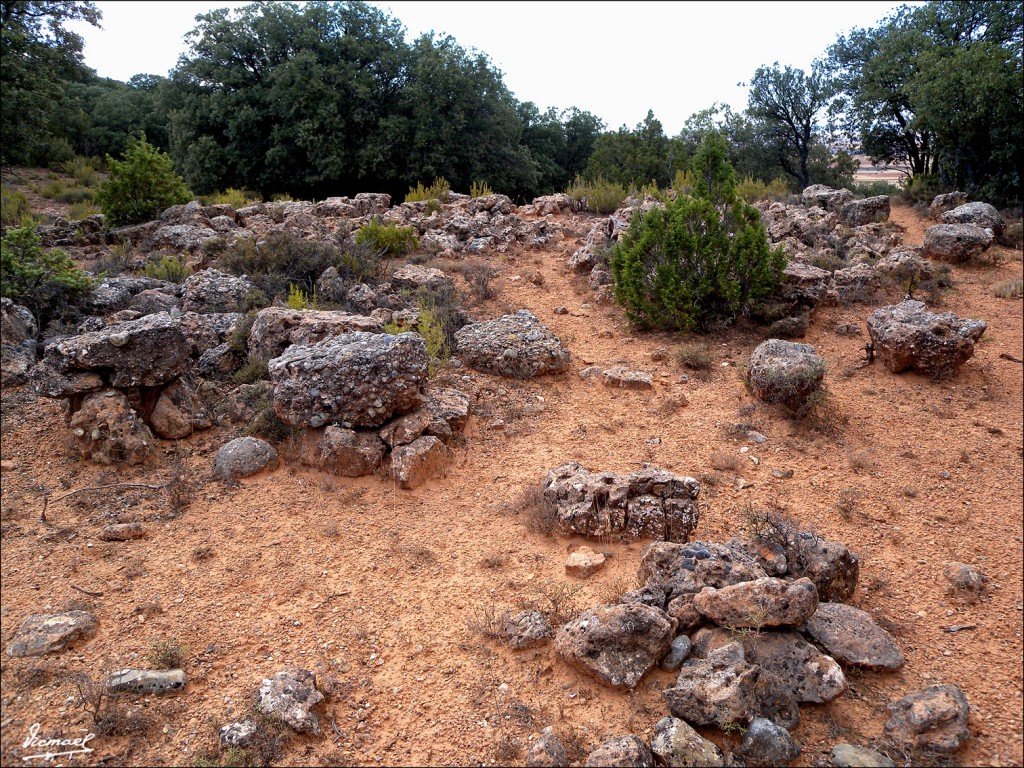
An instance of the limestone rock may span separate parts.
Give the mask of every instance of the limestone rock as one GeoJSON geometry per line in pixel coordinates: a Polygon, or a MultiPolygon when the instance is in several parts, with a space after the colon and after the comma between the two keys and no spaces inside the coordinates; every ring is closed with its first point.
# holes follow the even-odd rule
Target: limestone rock
{"type": "Polygon", "coordinates": [[[148,289],[140,292],[131,298],[127,308],[140,312],[142,316],[164,312],[170,312],[181,307],[182,302],[179,297],[174,294],[161,289],[148,289]]]}
{"type": "Polygon", "coordinates": [[[217,451],[213,467],[214,473],[224,479],[235,479],[252,475],[269,466],[276,464],[278,456],[276,450],[268,442],[252,437],[241,437],[228,442],[217,451]]]}
{"type": "Polygon", "coordinates": [[[433,422],[432,416],[426,407],[422,407],[414,411],[396,418],[379,430],[380,437],[388,447],[393,448],[409,444],[426,432],[433,422]]]}
{"type": "Polygon", "coordinates": [[[137,464],[145,462],[155,450],[155,443],[150,430],[130,405],[126,396],[117,390],[106,390],[87,395],[83,401],[81,407],[72,417],[69,424],[75,445],[82,456],[102,464],[125,462],[129,464],[137,464]]]}
{"type": "Polygon", "coordinates": [[[7,655],[11,657],[21,657],[38,656],[63,651],[78,640],[88,639],[95,635],[97,624],[96,618],[89,612],[76,610],[58,614],[34,614],[25,618],[7,648],[7,655]]]}
{"type": "Polygon", "coordinates": [[[932,685],[919,692],[905,697],[887,706],[891,715],[885,724],[885,732],[890,738],[916,749],[925,749],[941,753],[953,753],[971,736],[968,727],[969,704],[962,690],[957,685],[932,685]]]}
{"type": "Polygon", "coordinates": [[[132,523],[112,524],[104,527],[98,536],[99,539],[105,541],[126,541],[141,538],[145,533],[141,523],[137,522],[132,523]]]}
{"type": "Polygon", "coordinates": [[[595,551],[588,547],[584,546],[571,553],[565,561],[565,571],[568,575],[580,578],[588,578],[599,570],[604,564],[606,559],[604,554],[595,551]]]}
{"type": "Polygon", "coordinates": [[[718,588],[763,578],[769,574],[750,556],[718,543],[697,541],[686,544],[666,542],[654,542],[643,549],[638,574],[638,580],[648,585],[656,585],[665,590],[671,600],[684,596],[693,596],[707,586],[718,588]]]}
{"type": "Polygon", "coordinates": [[[174,323],[184,335],[189,345],[191,357],[198,358],[207,351],[219,345],[228,341],[234,330],[237,323],[242,319],[243,315],[234,312],[220,313],[207,313],[186,312],[173,315],[174,323]]]}
{"type": "Polygon", "coordinates": [[[577,463],[569,463],[550,471],[544,483],[544,497],[558,509],[558,526],[565,533],[572,532],[592,537],[622,534],[635,538],[649,537],[673,541],[686,541],[698,523],[699,509],[696,501],[700,487],[695,479],[652,468],[625,476],[608,473],[591,473],[577,463]]]}
{"type": "Polygon", "coordinates": [[[376,471],[382,464],[386,451],[385,445],[374,432],[360,432],[332,425],[325,428],[306,430],[300,450],[300,461],[304,464],[338,476],[349,477],[359,477],[369,475],[376,471]]]}
{"type": "Polygon", "coordinates": [[[837,213],[842,210],[844,206],[852,200],[852,193],[846,189],[834,189],[824,184],[815,184],[805,188],[801,195],[801,202],[806,206],[815,206],[837,213]]]}
{"type": "Polygon", "coordinates": [[[890,198],[884,195],[865,198],[861,200],[853,200],[843,205],[840,211],[840,221],[852,227],[857,227],[871,223],[888,221],[890,213],[890,198]]]}
{"type": "Polygon", "coordinates": [[[974,355],[974,346],[987,328],[987,323],[981,320],[961,319],[951,313],[935,314],[927,311],[924,302],[909,300],[900,304],[879,308],[872,312],[867,321],[868,329],[875,352],[891,372],[898,373],[909,369],[935,376],[954,370],[974,355]]]}
{"type": "Polygon", "coordinates": [[[1003,232],[1004,224],[1002,216],[996,208],[990,204],[982,202],[973,202],[964,204],[941,214],[941,221],[946,224],[971,224],[984,229],[991,229],[996,238],[1003,232]]]}
{"type": "Polygon", "coordinates": [[[967,194],[960,191],[954,191],[949,193],[941,194],[935,197],[929,207],[929,214],[934,218],[940,218],[943,213],[954,209],[967,203],[967,194]]]}
{"type": "Polygon", "coordinates": [[[616,388],[642,391],[653,389],[653,383],[651,374],[646,372],[628,370],[622,367],[613,367],[603,372],[602,379],[605,386],[616,388]]]}
{"type": "Polygon", "coordinates": [[[875,622],[871,615],[860,609],[842,603],[822,602],[804,628],[831,656],[841,662],[875,670],[894,671],[903,667],[907,661],[890,635],[875,622]]]}
{"type": "Polygon", "coordinates": [[[391,455],[391,473],[401,489],[415,489],[429,480],[442,475],[450,459],[450,451],[438,438],[431,436],[422,436],[406,445],[394,449],[391,455]]]}
{"type": "Polygon", "coordinates": [[[10,298],[1,298],[0,303],[0,386],[13,386],[23,383],[28,379],[29,371],[36,362],[37,348],[36,337],[38,328],[35,318],[27,308],[16,304],[10,298]]]}
{"type": "Polygon", "coordinates": [[[662,611],[642,604],[620,604],[599,606],[583,613],[560,629],[556,637],[556,650],[567,662],[613,688],[627,689],[635,687],[640,680],[669,650],[677,624],[662,611]]]}
{"type": "MultiPolygon", "coordinates": [[[[182,283],[182,308],[185,312],[208,313],[224,313],[237,312],[243,307],[246,296],[254,286],[246,277],[237,277],[212,268],[193,274],[182,283]]],[[[211,231],[212,237],[217,234],[211,231]]]]}
{"type": "Polygon", "coordinates": [[[956,264],[967,261],[984,252],[991,246],[995,239],[993,231],[970,223],[952,224],[947,223],[929,227],[925,232],[923,242],[923,252],[926,257],[956,264]]]}
{"type": "Polygon", "coordinates": [[[742,647],[737,643],[732,643],[710,653],[706,659],[690,659],[681,668],[675,686],[663,692],[669,711],[673,716],[697,725],[717,725],[723,728],[750,720],[755,714],[753,701],[761,669],[745,662],[742,647]]]}
{"type": "Polygon", "coordinates": [[[249,355],[270,358],[279,356],[291,345],[313,345],[331,337],[354,332],[383,333],[383,326],[379,321],[369,317],[337,311],[297,310],[281,307],[267,307],[258,313],[251,329],[248,341],[249,355]]]}
{"type": "Polygon", "coordinates": [[[290,668],[278,672],[269,678],[263,680],[258,692],[258,707],[261,712],[279,718],[296,731],[319,736],[321,729],[319,717],[315,709],[324,699],[324,695],[317,690],[315,674],[309,670],[290,668]]]}
{"type": "Polygon", "coordinates": [[[831,754],[832,762],[837,768],[896,768],[895,763],[890,759],[879,753],[869,749],[845,743],[838,743],[833,746],[831,754]]]}
{"type": "Polygon", "coordinates": [[[696,609],[721,626],[758,628],[765,627],[801,625],[813,615],[818,605],[818,595],[813,583],[805,577],[790,583],[772,576],[720,588],[706,587],[693,599],[696,609]]]}
{"type": "Polygon", "coordinates": [[[770,339],[758,345],[749,358],[748,375],[753,394],[762,401],[773,403],[781,403],[796,411],[821,387],[825,372],[826,364],[811,345],[775,339],[770,339]]]}
{"type": "Polygon", "coordinates": [[[497,319],[467,325],[456,332],[455,339],[459,358],[470,367],[483,372],[523,379],[548,374],[566,373],[570,367],[570,353],[556,337],[528,310],[520,310],[514,314],[503,316],[497,319]]]}
{"type": "Polygon", "coordinates": [[[412,264],[408,264],[395,271],[391,278],[391,284],[397,290],[409,290],[414,292],[422,288],[430,290],[437,290],[454,287],[454,281],[441,270],[412,264]]]}
{"type": "Polygon", "coordinates": [[[503,620],[500,629],[502,640],[510,647],[517,650],[540,644],[550,639],[554,635],[551,626],[540,612],[535,610],[528,610],[506,616],[503,620]]]}
{"type": "Polygon", "coordinates": [[[275,411],[284,422],[299,426],[320,427],[332,422],[351,427],[379,427],[395,415],[413,410],[423,402],[422,392],[427,380],[428,357],[423,339],[416,332],[397,335],[357,332],[332,337],[318,344],[290,346],[281,356],[271,360],[269,366],[271,380],[274,384],[275,411]]]}
{"type": "Polygon", "coordinates": [[[153,430],[158,436],[168,439],[178,439],[186,437],[196,430],[209,428],[212,424],[208,414],[189,381],[185,378],[179,378],[162,390],[150,416],[149,422],[153,430]]]}
{"type": "Polygon", "coordinates": [[[453,434],[464,430],[471,412],[471,405],[469,396],[459,390],[448,388],[428,389],[424,405],[431,418],[430,423],[425,430],[426,434],[435,436],[447,443],[453,434]]]}
{"type": "Polygon", "coordinates": [[[651,741],[651,749],[658,764],[672,768],[706,767],[717,768],[725,764],[721,751],[714,743],[704,738],[686,722],[674,717],[664,717],[655,724],[654,736],[651,741]]]}
{"type": "Polygon", "coordinates": [[[631,734],[610,739],[601,744],[589,754],[584,764],[587,768],[600,767],[622,766],[626,768],[655,768],[654,756],[646,743],[637,736],[631,734]]]}

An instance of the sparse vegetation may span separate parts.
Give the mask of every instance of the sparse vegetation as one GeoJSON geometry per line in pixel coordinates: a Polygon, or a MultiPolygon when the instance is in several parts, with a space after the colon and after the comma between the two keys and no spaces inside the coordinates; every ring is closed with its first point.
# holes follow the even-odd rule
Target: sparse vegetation
{"type": "Polygon", "coordinates": [[[400,226],[392,224],[384,224],[378,218],[374,217],[355,234],[355,242],[359,245],[368,245],[380,254],[393,257],[403,255],[419,247],[419,242],[413,226],[400,226]]]}
{"type": "Polygon", "coordinates": [[[470,192],[470,196],[474,198],[490,196],[494,194],[494,192],[486,182],[482,181],[475,181],[471,183],[470,192]]]}
{"type": "Polygon", "coordinates": [[[467,283],[472,294],[479,300],[489,300],[497,297],[498,291],[493,282],[498,273],[497,269],[488,263],[479,261],[463,264],[461,272],[467,283]]]}
{"type": "Polygon", "coordinates": [[[424,186],[422,182],[418,182],[416,187],[410,187],[409,191],[405,197],[405,203],[424,201],[435,202],[438,204],[437,210],[440,210],[440,205],[448,202],[451,195],[451,184],[445,179],[438,176],[430,186],[424,186]]]}
{"type": "Polygon", "coordinates": [[[557,508],[545,498],[543,483],[525,486],[509,506],[509,513],[521,518],[528,529],[533,532],[546,536],[553,536],[558,522],[557,508]]]}
{"type": "Polygon", "coordinates": [[[1002,282],[993,287],[993,295],[998,298],[1007,299],[1019,299],[1024,297],[1024,280],[1017,279],[1002,282]]]}
{"type": "Polygon", "coordinates": [[[676,361],[682,366],[695,371],[710,371],[714,363],[714,357],[709,345],[705,343],[688,343],[680,346],[676,354],[676,361]]]}
{"type": "Polygon", "coordinates": [[[3,184],[0,188],[0,225],[6,228],[20,225],[27,218],[32,219],[27,198],[23,193],[9,188],[3,184]]]}
{"type": "Polygon", "coordinates": [[[173,639],[155,641],[151,644],[147,658],[152,669],[160,670],[179,669],[184,667],[189,648],[173,639]]]}
{"type": "Polygon", "coordinates": [[[180,284],[191,275],[192,271],[187,263],[186,258],[182,253],[175,255],[166,255],[156,260],[148,260],[143,268],[143,273],[146,277],[180,284]]]}
{"type": "Polygon", "coordinates": [[[566,190],[566,194],[579,203],[581,208],[600,215],[608,215],[621,207],[628,194],[628,190],[620,184],[605,179],[600,176],[592,180],[584,180],[578,176],[566,190]]]}

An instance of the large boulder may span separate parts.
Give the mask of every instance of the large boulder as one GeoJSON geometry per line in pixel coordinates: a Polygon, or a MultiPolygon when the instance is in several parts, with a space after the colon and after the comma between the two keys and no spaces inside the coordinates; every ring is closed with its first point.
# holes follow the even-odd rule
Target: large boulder
{"type": "Polygon", "coordinates": [[[720,588],[706,587],[694,597],[694,605],[699,612],[720,626],[758,629],[765,627],[801,625],[813,615],[818,605],[817,590],[809,579],[803,578],[789,582],[771,576],[720,588]]]}
{"type": "Polygon", "coordinates": [[[183,377],[174,381],[162,390],[147,421],[154,432],[160,437],[167,439],[180,439],[188,436],[198,429],[207,429],[213,425],[206,408],[201,401],[189,377],[183,377]]]}
{"type": "Polygon", "coordinates": [[[839,215],[841,222],[851,227],[857,227],[876,222],[883,222],[888,221],[890,214],[890,200],[888,196],[883,195],[847,202],[841,209],[839,215]]]}
{"type": "Polygon", "coordinates": [[[413,410],[423,402],[422,392],[427,380],[428,357],[423,337],[411,332],[395,335],[376,333],[357,332],[335,336],[315,345],[294,345],[269,363],[270,378],[274,385],[275,411],[284,422],[299,426],[318,427],[333,423],[349,427],[379,427],[395,415],[413,410]]]}
{"type": "Polygon", "coordinates": [[[880,671],[896,671],[905,665],[906,659],[889,633],[877,624],[870,614],[858,608],[841,603],[821,602],[812,617],[806,622],[805,631],[833,657],[843,663],[880,671]]]}
{"type": "Polygon", "coordinates": [[[96,313],[107,314],[127,308],[130,304],[134,297],[145,291],[150,290],[160,291],[175,296],[179,290],[178,286],[173,283],[153,278],[130,276],[119,276],[102,279],[85,300],[85,305],[96,313]]]}
{"type": "Polygon", "coordinates": [[[241,437],[230,441],[219,449],[216,454],[213,467],[214,474],[226,480],[231,480],[252,475],[271,465],[276,464],[278,456],[276,450],[266,441],[252,437],[241,437]]]}
{"type": "Polygon", "coordinates": [[[97,620],[90,612],[75,610],[57,614],[34,614],[26,617],[16,632],[6,651],[9,657],[23,657],[38,656],[63,651],[77,641],[90,638],[95,634],[97,627],[97,620]]]}
{"type": "Polygon", "coordinates": [[[182,285],[183,311],[188,312],[209,313],[214,312],[218,313],[237,312],[242,308],[247,295],[254,286],[247,277],[237,277],[212,268],[195,273],[187,278],[182,285]]]}
{"type": "Polygon", "coordinates": [[[747,660],[775,674],[792,692],[799,702],[826,703],[835,699],[847,689],[847,682],[842,669],[835,659],[821,652],[795,632],[787,631],[768,631],[745,634],[741,640],[747,660]]]}
{"type": "Polygon", "coordinates": [[[990,204],[982,202],[967,203],[941,214],[941,221],[946,224],[971,224],[984,229],[991,229],[996,238],[1002,233],[1004,226],[1003,218],[997,209],[990,204]]]}
{"type": "Polygon", "coordinates": [[[909,747],[941,753],[953,753],[971,736],[968,727],[969,703],[963,691],[957,685],[932,685],[919,692],[905,697],[887,705],[891,716],[884,725],[885,734],[895,741],[909,747]]]}
{"type": "Polygon", "coordinates": [[[967,261],[984,252],[991,246],[995,239],[994,233],[989,229],[968,223],[945,223],[929,227],[925,232],[923,242],[923,255],[927,258],[932,258],[951,263],[959,263],[967,261]]]}
{"type": "Polygon", "coordinates": [[[958,190],[953,192],[941,194],[935,197],[929,207],[929,213],[932,218],[938,219],[944,213],[954,209],[967,203],[967,194],[958,190]]]}
{"type": "Polygon", "coordinates": [[[566,534],[575,533],[592,537],[620,534],[634,538],[647,537],[676,542],[686,542],[699,521],[699,483],[694,479],[651,467],[623,477],[609,472],[591,473],[577,463],[569,463],[549,471],[544,484],[544,498],[557,509],[559,528],[566,534]]]}
{"type": "Polygon", "coordinates": [[[0,302],[0,386],[13,386],[24,383],[29,378],[29,373],[37,358],[37,345],[36,338],[38,327],[34,317],[28,309],[16,304],[10,298],[2,298],[0,302]]]}
{"type": "Polygon", "coordinates": [[[454,287],[454,281],[440,269],[425,267],[420,265],[408,264],[395,271],[390,282],[395,290],[407,290],[415,292],[420,289],[437,290],[454,287]]]}
{"type": "Polygon", "coordinates": [[[961,319],[950,313],[935,314],[927,311],[924,302],[908,300],[898,305],[891,305],[874,310],[866,321],[874,351],[890,371],[897,373],[910,369],[934,376],[943,375],[954,370],[974,355],[975,344],[988,327],[982,320],[961,319]]]}
{"type": "Polygon", "coordinates": [[[302,463],[332,474],[347,477],[358,477],[372,474],[381,466],[387,449],[375,432],[360,432],[335,426],[329,426],[324,428],[306,430],[300,450],[300,459],[302,463]]]}
{"type": "Polygon", "coordinates": [[[835,189],[823,184],[815,184],[805,188],[801,195],[801,202],[806,206],[812,207],[816,206],[831,212],[840,212],[846,204],[852,200],[852,192],[846,189],[835,189]]]}
{"type": "Polygon", "coordinates": [[[175,323],[184,335],[189,345],[192,357],[198,359],[207,351],[229,340],[236,326],[244,316],[236,312],[217,313],[177,312],[172,314],[175,323]]]}
{"type": "Polygon", "coordinates": [[[768,339],[760,344],[750,356],[748,366],[748,378],[753,394],[760,400],[772,403],[781,403],[792,410],[798,410],[803,407],[811,396],[821,388],[826,369],[825,361],[818,355],[812,345],[776,339],[768,339]]]}
{"type": "Polygon", "coordinates": [[[441,440],[433,436],[422,436],[407,444],[395,448],[391,455],[391,474],[401,489],[412,489],[420,486],[429,480],[440,476],[446,467],[451,455],[450,451],[441,440]]]}
{"type": "Polygon", "coordinates": [[[164,385],[186,373],[190,366],[190,348],[183,333],[168,313],[159,313],[131,321],[112,325],[101,330],[65,338],[46,345],[43,360],[60,374],[94,371],[103,375],[111,386],[122,388],[164,385]]]}
{"type": "Polygon", "coordinates": [[[131,406],[125,394],[117,390],[106,390],[87,395],[69,423],[74,444],[83,457],[102,464],[120,463],[137,464],[145,462],[155,451],[155,442],[149,428],[131,406]]]}
{"type": "Polygon", "coordinates": [[[270,307],[260,311],[254,320],[248,339],[249,355],[270,358],[279,356],[290,345],[313,345],[331,337],[354,332],[383,333],[383,324],[374,318],[337,311],[297,310],[280,307],[270,307]]]}
{"type": "Polygon", "coordinates": [[[676,629],[676,622],[659,609],[635,603],[599,606],[585,612],[561,628],[556,637],[556,650],[568,663],[613,688],[630,689],[636,686],[644,675],[668,652],[676,629]]]}
{"type": "Polygon", "coordinates": [[[492,320],[467,325],[456,332],[455,339],[459,357],[464,364],[483,372],[523,379],[546,374],[555,374],[567,372],[570,366],[570,353],[539,319],[527,310],[521,311],[492,320]]]}

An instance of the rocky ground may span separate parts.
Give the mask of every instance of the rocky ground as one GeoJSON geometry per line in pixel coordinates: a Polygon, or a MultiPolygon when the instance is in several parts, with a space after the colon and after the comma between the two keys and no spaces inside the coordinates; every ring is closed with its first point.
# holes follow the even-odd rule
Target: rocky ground
{"type": "MultiPolygon", "coordinates": [[[[1022,276],[1021,252],[995,244],[981,263],[955,264],[938,309],[988,322],[971,358],[952,376],[939,380],[864,363],[868,316],[876,306],[904,298],[891,292],[878,303],[822,302],[801,339],[827,362],[825,406],[799,422],[752,397],[740,376],[766,328],[743,324],[703,338],[713,358],[705,371],[688,370],[677,361],[678,335],[631,332],[620,308],[601,297],[600,281],[566,265],[589,240],[597,216],[519,209],[527,235],[457,254],[496,267],[498,296],[468,307],[477,320],[527,308],[570,350],[569,372],[522,379],[450,367],[434,381],[470,394],[473,410],[443,475],[407,491],[388,476],[339,477],[300,465],[285,445],[278,468],[228,483],[212,471],[216,450],[241,433],[240,425],[215,426],[179,440],[159,440],[156,456],[141,465],[98,466],[76,458],[58,400],[38,396],[29,385],[5,388],[2,403],[2,635],[7,648],[26,615],[78,610],[93,614],[97,626],[63,653],[2,659],[3,763],[20,762],[31,726],[71,739],[94,730],[88,683],[125,667],[154,667],[153,648],[181,646],[188,685],[177,695],[121,694],[110,702],[120,718],[88,744],[96,751],[63,764],[196,764],[219,759],[217,729],[252,712],[262,683],[289,666],[313,671],[324,701],[318,704],[319,735],[287,733],[275,764],[517,764],[548,725],[576,761],[612,737],[634,734],[650,742],[678,675],[654,666],[634,688],[616,689],[566,661],[551,641],[516,651],[493,637],[493,620],[505,610],[537,609],[558,624],[636,588],[645,540],[554,535],[537,530],[536,489],[551,470],[568,462],[623,475],[654,467],[698,479],[700,520],[690,538],[722,543],[749,530],[757,510],[778,512],[857,554],[859,582],[848,603],[866,611],[891,635],[907,663],[894,673],[845,666],[847,690],[829,703],[805,705],[791,735],[802,747],[795,765],[828,765],[836,742],[873,747],[900,763],[1015,765],[1022,755],[1022,339],[1021,302],[994,297],[993,286],[1022,276]],[[938,683],[960,686],[969,702],[970,739],[953,755],[901,750],[884,732],[889,703],[938,683]],[[604,554],[605,563],[586,579],[566,574],[566,557],[585,546],[604,554]],[[969,564],[987,577],[980,591],[955,588],[943,573],[951,562],[969,564]],[[580,372],[595,367],[649,373],[650,384],[614,386],[580,372]],[[100,538],[104,526],[140,522],[144,535],[123,542],[100,538]]],[[[904,244],[920,245],[933,221],[906,207],[893,204],[885,237],[898,232],[904,244]]],[[[728,754],[740,747],[743,729],[699,726],[698,731],[728,754]]]]}

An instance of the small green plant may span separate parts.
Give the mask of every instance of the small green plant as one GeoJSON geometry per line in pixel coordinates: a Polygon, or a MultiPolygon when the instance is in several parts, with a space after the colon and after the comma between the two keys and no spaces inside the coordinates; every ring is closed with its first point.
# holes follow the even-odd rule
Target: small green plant
{"type": "Polygon", "coordinates": [[[470,192],[470,196],[474,198],[490,196],[494,194],[493,189],[484,181],[475,181],[471,183],[470,192]]]}
{"type": "Polygon", "coordinates": [[[171,159],[143,139],[131,139],[121,162],[107,156],[110,177],[100,185],[96,193],[96,201],[102,209],[108,224],[114,227],[142,222],[154,219],[167,207],[188,202],[193,198],[183,179],[175,173],[171,159]]]}
{"type": "Polygon", "coordinates": [[[45,251],[41,248],[41,241],[31,223],[9,229],[0,243],[0,295],[26,307],[34,314],[42,331],[51,320],[72,315],[78,302],[92,290],[95,282],[75,265],[74,261],[62,250],[56,249],[45,251]]]}
{"type": "Polygon", "coordinates": [[[689,343],[681,346],[676,353],[676,361],[681,365],[689,369],[696,371],[709,371],[713,367],[714,357],[709,345],[705,343],[689,343]]]}
{"type": "Polygon", "coordinates": [[[685,170],[677,169],[675,173],[672,188],[678,195],[691,195],[696,182],[696,178],[692,170],[685,170]]]}
{"type": "Polygon", "coordinates": [[[863,198],[883,195],[893,197],[901,195],[904,191],[902,187],[891,183],[891,182],[877,180],[866,184],[857,184],[854,189],[856,195],[863,198]]]}
{"type": "Polygon", "coordinates": [[[433,377],[446,363],[450,355],[450,348],[446,339],[445,328],[436,306],[433,302],[421,300],[419,304],[419,320],[417,324],[417,330],[424,339],[430,360],[428,364],[428,376],[433,377]]]}
{"type": "Polygon", "coordinates": [[[578,202],[580,206],[593,213],[604,215],[612,213],[620,207],[629,193],[623,185],[606,180],[602,177],[592,180],[585,180],[578,176],[566,190],[567,195],[578,202]]]}
{"type": "Polygon", "coordinates": [[[88,201],[73,203],[70,208],[67,217],[69,221],[79,221],[94,215],[101,213],[101,209],[93,203],[88,201]]]}
{"type": "Polygon", "coordinates": [[[748,203],[752,203],[763,200],[784,201],[789,197],[790,190],[786,182],[781,179],[775,179],[767,184],[748,175],[738,182],[736,188],[736,193],[738,197],[748,203]]]}
{"type": "Polygon", "coordinates": [[[355,242],[360,245],[367,244],[383,255],[400,256],[419,247],[419,242],[413,226],[399,226],[392,224],[384,224],[378,218],[374,217],[356,233],[355,242]]]}
{"type": "Polygon", "coordinates": [[[414,202],[435,200],[442,204],[449,202],[451,193],[451,187],[449,182],[442,177],[437,177],[430,186],[424,186],[421,182],[417,182],[416,187],[410,187],[404,202],[414,202]]]}
{"type": "Polygon", "coordinates": [[[77,156],[61,165],[61,170],[65,173],[73,177],[77,183],[85,187],[91,187],[96,185],[100,181],[97,165],[99,166],[98,159],[89,158],[81,156],[77,156]]]}
{"type": "Polygon", "coordinates": [[[157,670],[178,669],[183,667],[189,650],[187,646],[181,644],[175,639],[156,641],[151,644],[148,656],[148,661],[152,668],[157,670]]]}
{"type": "Polygon", "coordinates": [[[232,380],[237,384],[251,384],[261,380],[269,379],[269,367],[268,369],[269,358],[260,356],[249,356],[246,361],[232,376],[232,380]]]}
{"type": "Polygon", "coordinates": [[[311,295],[308,294],[295,284],[290,284],[287,300],[287,306],[294,310],[317,309],[317,303],[316,288],[314,287],[311,295]]]}
{"type": "Polygon", "coordinates": [[[223,191],[219,191],[206,195],[200,197],[200,201],[205,205],[227,204],[232,206],[233,209],[242,208],[260,200],[259,195],[251,191],[233,188],[229,188],[223,191]]]}
{"type": "Polygon", "coordinates": [[[11,189],[6,186],[0,186],[0,223],[4,227],[19,226],[25,218],[30,218],[30,210],[27,198],[23,193],[11,189]]]}
{"type": "Polygon", "coordinates": [[[1007,299],[1018,299],[1024,297],[1024,280],[1018,279],[1000,282],[993,289],[993,295],[998,298],[1007,299]]]}
{"type": "Polygon", "coordinates": [[[148,260],[143,268],[143,274],[147,277],[179,284],[191,275],[191,269],[188,265],[183,254],[166,255],[158,260],[148,260]]]}

